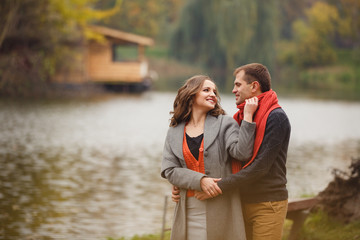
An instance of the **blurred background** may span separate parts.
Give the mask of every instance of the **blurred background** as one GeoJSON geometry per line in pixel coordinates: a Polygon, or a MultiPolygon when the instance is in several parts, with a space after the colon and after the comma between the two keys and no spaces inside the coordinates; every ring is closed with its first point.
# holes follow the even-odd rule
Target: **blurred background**
{"type": "MultiPolygon", "coordinates": [[[[323,190],[332,179],[332,169],[337,168],[345,171],[353,159],[360,155],[360,44],[360,2],[356,0],[275,0],[271,1],[247,0],[1,0],[0,5],[0,239],[104,239],[108,237],[127,237],[139,234],[157,233],[161,230],[164,196],[170,194],[170,185],[159,175],[164,141],[176,92],[186,79],[196,74],[206,74],[213,78],[220,89],[221,104],[230,116],[236,112],[235,100],[231,93],[234,69],[243,64],[258,62],[268,66],[272,76],[272,87],[278,94],[280,104],[288,114],[292,127],[288,158],[288,186],[290,198],[314,196],[323,190]]],[[[174,205],[170,203],[167,220],[169,226],[174,205]]]]}

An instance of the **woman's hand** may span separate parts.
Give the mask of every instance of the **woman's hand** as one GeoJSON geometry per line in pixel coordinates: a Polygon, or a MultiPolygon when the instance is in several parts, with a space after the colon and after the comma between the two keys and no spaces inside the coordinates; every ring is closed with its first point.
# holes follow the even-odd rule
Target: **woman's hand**
{"type": "Polygon", "coordinates": [[[193,196],[199,200],[205,200],[213,197],[210,197],[212,196],[205,194],[207,193],[200,191],[202,192],[196,191],[195,190],[195,195],[193,196]]]}
{"type": "Polygon", "coordinates": [[[201,188],[203,192],[212,197],[215,197],[222,193],[221,189],[218,187],[217,182],[221,180],[221,178],[217,178],[203,177],[200,181],[201,188]]]}
{"type": "Polygon", "coordinates": [[[245,100],[244,115],[244,120],[250,123],[252,123],[253,119],[253,115],[257,109],[258,107],[258,99],[257,97],[253,97],[245,100]]]}

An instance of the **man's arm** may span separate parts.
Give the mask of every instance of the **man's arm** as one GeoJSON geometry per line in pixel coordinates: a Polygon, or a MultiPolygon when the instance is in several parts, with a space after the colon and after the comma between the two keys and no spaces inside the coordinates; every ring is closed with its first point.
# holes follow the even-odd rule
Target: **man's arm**
{"type": "Polygon", "coordinates": [[[186,189],[201,191],[205,192],[211,196],[214,197],[222,193],[221,189],[215,183],[221,179],[208,178],[205,174],[191,170],[182,166],[178,159],[172,151],[168,141],[165,141],[165,144],[163,152],[163,157],[161,169],[161,177],[168,179],[169,182],[175,186],[186,189]]]}
{"type": "MultiPolygon", "coordinates": [[[[203,191],[195,191],[195,197],[199,200],[204,200],[206,199],[215,197],[223,193],[216,183],[221,179],[217,178],[203,177],[200,182],[202,190],[203,191]]],[[[176,186],[172,185],[172,201],[177,202],[180,200],[180,188],[176,186]]]]}
{"type": "Polygon", "coordinates": [[[290,132],[290,124],[286,115],[283,111],[278,111],[274,110],[268,117],[265,132],[264,138],[257,155],[254,160],[253,163],[244,169],[237,173],[224,178],[217,183],[220,188],[223,192],[230,190],[234,188],[238,188],[242,184],[247,184],[255,181],[264,175],[267,174],[273,163],[277,157],[281,149],[284,140],[290,132]]]}

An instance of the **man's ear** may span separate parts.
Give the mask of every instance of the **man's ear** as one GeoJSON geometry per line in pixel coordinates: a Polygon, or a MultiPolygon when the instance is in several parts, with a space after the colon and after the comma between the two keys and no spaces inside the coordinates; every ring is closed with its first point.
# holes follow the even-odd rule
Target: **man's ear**
{"type": "Polygon", "coordinates": [[[258,81],[254,81],[251,86],[251,89],[255,92],[258,90],[260,90],[260,85],[258,81]]]}

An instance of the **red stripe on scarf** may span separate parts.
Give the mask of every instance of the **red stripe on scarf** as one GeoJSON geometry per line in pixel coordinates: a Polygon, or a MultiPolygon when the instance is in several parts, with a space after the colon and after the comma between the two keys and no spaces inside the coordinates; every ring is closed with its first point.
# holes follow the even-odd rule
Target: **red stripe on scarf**
{"type": "MultiPolygon", "coordinates": [[[[271,111],[277,108],[282,108],[278,103],[278,99],[276,93],[272,90],[263,93],[257,96],[259,100],[258,104],[258,108],[254,115],[254,120],[253,120],[256,124],[256,130],[253,154],[250,161],[243,166],[241,165],[240,161],[233,159],[232,162],[232,173],[236,173],[251,164],[254,160],[257,154],[263,140],[266,126],[267,119],[271,111]]],[[[238,123],[240,126],[244,116],[244,110],[245,102],[237,106],[239,111],[235,113],[233,117],[238,123]]]]}

